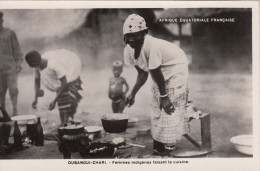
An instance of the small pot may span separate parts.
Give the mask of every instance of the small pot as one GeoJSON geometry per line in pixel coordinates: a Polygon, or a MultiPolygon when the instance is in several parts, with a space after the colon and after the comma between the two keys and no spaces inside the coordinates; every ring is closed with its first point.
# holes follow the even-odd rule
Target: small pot
{"type": "Polygon", "coordinates": [[[138,121],[138,119],[136,118],[129,118],[128,123],[128,127],[134,127],[138,121]]]}
{"type": "Polygon", "coordinates": [[[98,126],[87,126],[83,128],[85,129],[85,131],[89,136],[89,138],[93,140],[96,139],[101,138],[101,135],[102,127],[98,126]]]}

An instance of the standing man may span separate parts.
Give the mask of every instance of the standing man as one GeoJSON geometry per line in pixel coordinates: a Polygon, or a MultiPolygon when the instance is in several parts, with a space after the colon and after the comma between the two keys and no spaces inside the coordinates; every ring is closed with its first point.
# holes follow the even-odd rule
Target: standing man
{"type": "Polygon", "coordinates": [[[7,28],[3,28],[3,14],[4,13],[0,12],[0,101],[2,109],[5,110],[5,96],[8,88],[11,100],[13,107],[13,116],[17,116],[18,85],[17,81],[18,75],[22,68],[21,66],[22,62],[22,54],[20,46],[17,38],[15,32],[7,28]]]}
{"type": "Polygon", "coordinates": [[[51,91],[56,92],[56,97],[51,102],[49,106],[49,110],[53,110],[57,102],[58,104],[61,122],[61,126],[64,126],[68,123],[69,117],[74,118],[78,104],[82,97],[77,91],[82,90],[81,85],[80,75],[81,71],[81,61],[79,57],[74,53],[68,50],[64,49],[60,49],[47,52],[42,55],[36,51],[31,51],[27,53],[25,57],[26,61],[30,67],[34,68],[35,74],[35,97],[31,107],[35,108],[38,101],[38,97],[43,95],[40,90],[41,81],[45,87],[51,91]]]}

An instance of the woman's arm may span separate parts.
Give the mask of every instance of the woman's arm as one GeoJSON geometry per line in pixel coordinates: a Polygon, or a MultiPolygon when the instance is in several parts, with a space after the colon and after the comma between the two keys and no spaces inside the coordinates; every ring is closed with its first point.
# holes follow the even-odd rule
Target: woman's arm
{"type": "Polygon", "coordinates": [[[126,94],[129,90],[129,86],[125,79],[123,77],[123,82],[126,88],[125,92],[124,90],[124,95],[126,95],[126,94]]]}
{"type": "Polygon", "coordinates": [[[167,114],[172,114],[170,113],[174,112],[174,107],[168,96],[167,92],[166,94],[166,89],[164,77],[161,71],[161,67],[159,66],[160,67],[150,70],[153,80],[155,81],[158,86],[160,94],[160,106],[161,110],[163,108],[167,114]]]}
{"type": "Polygon", "coordinates": [[[64,77],[60,78],[61,84],[61,86],[58,90],[55,98],[51,103],[49,107],[49,111],[50,110],[54,109],[56,103],[59,97],[66,89],[68,85],[67,82],[66,76],[62,76],[64,77]]]}
{"type": "Polygon", "coordinates": [[[136,66],[137,67],[135,67],[138,73],[136,82],[131,92],[127,98],[126,99],[126,106],[127,106],[131,107],[129,106],[133,105],[135,96],[139,90],[144,84],[147,80],[148,76],[148,73],[144,71],[143,70],[136,66]]]}
{"type": "Polygon", "coordinates": [[[41,83],[41,75],[39,70],[36,69],[34,70],[35,74],[34,89],[34,100],[32,104],[32,107],[35,108],[36,108],[36,107],[38,100],[38,93],[40,89],[41,83]]]}
{"type": "Polygon", "coordinates": [[[159,91],[161,96],[163,96],[167,94],[166,91],[165,82],[164,77],[161,71],[161,67],[159,66],[158,68],[151,70],[150,69],[151,75],[153,79],[156,83],[158,85],[159,91]]]}
{"type": "Polygon", "coordinates": [[[111,86],[111,82],[112,78],[110,76],[109,81],[108,94],[108,95],[111,100],[113,97],[112,98],[111,86]]]}
{"type": "Polygon", "coordinates": [[[137,66],[135,67],[138,73],[136,82],[131,92],[131,94],[135,96],[139,90],[144,84],[147,80],[148,76],[148,73],[144,71],[138,67],[137,66]]]}

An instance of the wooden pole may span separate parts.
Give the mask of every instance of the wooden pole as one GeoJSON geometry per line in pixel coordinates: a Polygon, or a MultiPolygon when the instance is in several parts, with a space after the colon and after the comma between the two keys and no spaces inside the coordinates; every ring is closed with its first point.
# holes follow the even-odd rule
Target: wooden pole
{"type": "Polygon", "coordinates": [[[201,147],[196,141],[191,138],[188,134],[184,134],[183,136],[190,142],[195,146],[199,148],[201,147]]]}
{"type": "Polygon", "coordinates": [[[207,112],[206,114],[204,114],[200,117],[201,123],[201,132],[202,148],[205,149],[210,150],[211,148],[211,137],[210,122],[210,116],[207,112]]]}

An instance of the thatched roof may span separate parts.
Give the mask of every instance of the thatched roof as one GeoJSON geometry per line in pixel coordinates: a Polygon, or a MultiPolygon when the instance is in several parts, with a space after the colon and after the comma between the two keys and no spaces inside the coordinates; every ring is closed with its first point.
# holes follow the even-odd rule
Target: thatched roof
{"type": "Polygon", "coordinates": [[[168,9],[161,13],[158,17],[178,17],[206,17],[215,14],[217,14],[225,12],[242,11],[240,12],[249,11],[252,9],[246,8],[173,8],[175,9],[171,8],[173,9],[168,9]]]}

